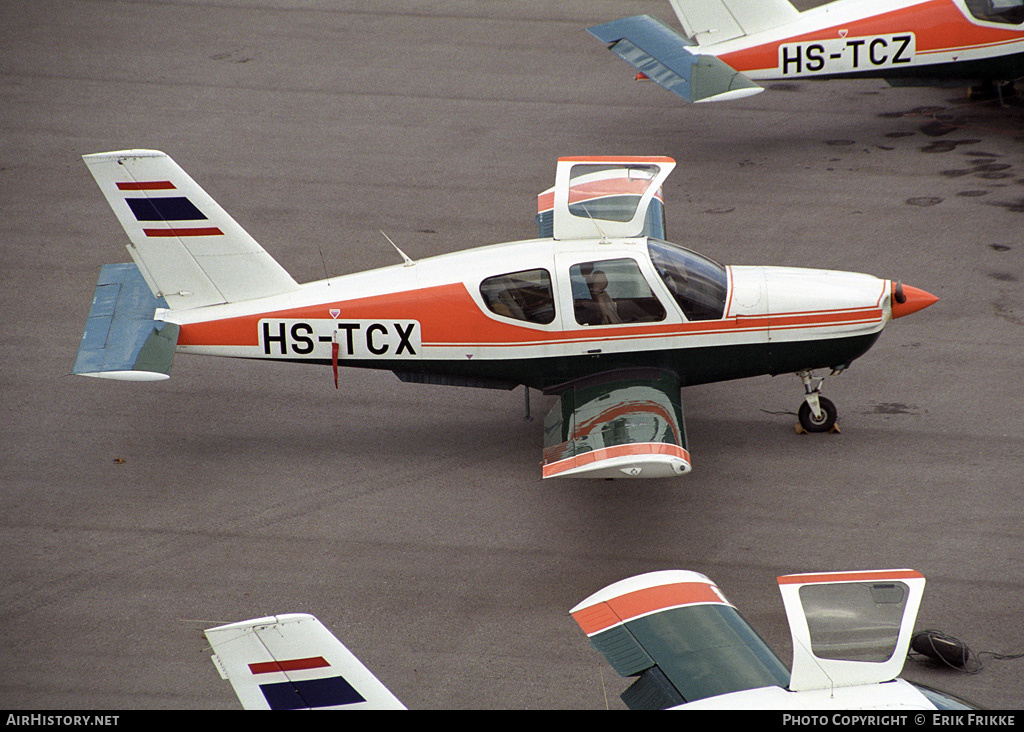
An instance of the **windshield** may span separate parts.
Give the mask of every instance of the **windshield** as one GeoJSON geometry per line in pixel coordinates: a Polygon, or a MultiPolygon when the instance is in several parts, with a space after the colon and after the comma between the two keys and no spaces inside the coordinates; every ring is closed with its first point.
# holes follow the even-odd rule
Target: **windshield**
{"type": "Polygon", "coordinates": [[[975,19],[991,22],[1018,25],[1024,23],[1024,0],[966,0],[967,9],[975,19]]]}
{"type": "Polygon", "coordinates": [[[716,262],[686,249],[661,240],[649,239],[648,248],[655,268],[688,320],[692,321],[721,319],[724,314],[728,284],[726,269],[716,262]]]}

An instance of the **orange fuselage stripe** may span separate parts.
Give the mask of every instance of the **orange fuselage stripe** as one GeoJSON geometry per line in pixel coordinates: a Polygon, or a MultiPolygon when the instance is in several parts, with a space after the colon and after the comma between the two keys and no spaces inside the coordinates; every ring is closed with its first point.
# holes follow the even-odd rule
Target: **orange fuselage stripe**
{"type": "Polygon", "coordinates": [[[593,341],[742,332],[775,329],[786,329],[860,323],[881,322],[883,315],[882,307],[873,307],[786,313],[758,316],[738,316],[721,320],[663,324],[649,324],[610,328],[583,328],[576,330],[545,331],[496,321],[482,312],[463,284],[457,283],[341,302],[329,302],[289,309],[182,325],[178,343],[183,346],[255,346],[259,344],[258,323],[262,319],[331,320],[417,320],[421,324],[423,345],[435,347],[490,347],[572,343],[593,341]]]}

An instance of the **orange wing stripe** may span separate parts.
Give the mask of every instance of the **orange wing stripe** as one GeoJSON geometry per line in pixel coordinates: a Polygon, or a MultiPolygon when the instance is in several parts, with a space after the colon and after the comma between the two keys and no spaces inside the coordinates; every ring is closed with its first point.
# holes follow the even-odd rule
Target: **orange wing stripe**
{"type": "Polygon", "coordinates": [[[619,457],[643,455],[667,455],[677,457],[690,464],[691,460],[689,452],[678,446],[665,443],[631,443],[592,450],[576,456],[543,465],[543,477],[547,478],[572,469],[619,457]]]}
{"type": "Polygon", "coordinates": [[[647,588],[628,593],[612,599],[598,606],[592,606],[575,613],[573,617],[588,636],[604,631],[620,623],[624,623],[639,617],[677,607],[698,604],[727,604],[713,589],[710,584],[699,582],[686,582],[647,588]]]}

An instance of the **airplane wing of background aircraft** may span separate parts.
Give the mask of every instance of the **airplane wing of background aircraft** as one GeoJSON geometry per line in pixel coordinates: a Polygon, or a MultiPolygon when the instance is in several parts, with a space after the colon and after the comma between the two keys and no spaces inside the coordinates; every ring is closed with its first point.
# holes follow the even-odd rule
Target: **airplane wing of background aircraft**
{"type": "Polygon", "coordinates": [[[809,78],[883,78],[895,85],[956,85],[1012,82],[1024,76],[1024,0],[838,0],[800,13],[786,0],[669,0],[686,33],[682,34],[650,15],[633,16],[588,28],[591,33],[638,70],[637,79],[649,78],[690,102],[729,100],[763,91],[756,81],[809,78]]]}
{"type": "Polygon", "coordinates": [[[560,397],[545,421],[543,477],[666,477],[691,470],[679,387],[766,374],[797,373],[805,385],[799,420],[808,431],[826,431],[835,424],[836,407],[822,395],[814,369],[843,370],[869,349],[890,320],[922,309],[938,299],[922,290],[865,274],[782,267],[726,266],[666,241],[662,185],[676,163],[668,157],[572,157],[558,159],[555,186],[538,197],[538,239],[494,245],[300,285],[164,152],[130,150],[85,156],[85,161],[127,234],[132,263],[103,266],[72,373],[121,380],[166,380],[175,352],[332,365],[336,387],[339,365],[391,370],[404,381],[511,389],[521,384],[560,397]]]}
{"type": "Polygon", "coordinates": [[[570,611],[572,616],[620,676],[638,678],[621,696],[631,709],[876,709],[961,710],[975,708],[949,695],[899,679],[906,658],[925,583],[924,577],[914,570],[895,570],[784,575],[778,579],[793,639],[793,664],[789,671],[714,584],[702,573],[674,570],[649,573],[617,582],[589,597],[570,611]]]}

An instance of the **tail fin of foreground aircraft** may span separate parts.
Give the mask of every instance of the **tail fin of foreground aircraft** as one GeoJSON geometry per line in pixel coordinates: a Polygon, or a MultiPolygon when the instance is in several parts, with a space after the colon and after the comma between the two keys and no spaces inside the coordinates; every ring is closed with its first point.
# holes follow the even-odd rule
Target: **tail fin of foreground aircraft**
{"type": "Polygon", "coordinates": [[[331,633],[311,614],[284,614],[226,625],[204,631],[215,654],[212,658],[222,677],[229,681],[245,709],[280,710],[305,709],[405,709],[403,704],[331,633]]]}
{"type": "Polygon", "coordinates": [[[85,155],[83,159],[131,241],[127,248],[135,264],[106,265],[101,271],[89,317],[72,373],[124,380],[160,380],[168,377],[178,336],[178,326],[157,318],[156,309],[189,309],[286,293],[299,288],[290,275],[165,153],[148,150],[131,150],[85,155]]]}
{"type": "Polygon", "coordinates": [[[125,150],[84,156],[84,160],[130,240],[129,252],[156,298],[162,297],[170,309],[186,309],[271,296],[296,290],[300,286],[265,250],[165,153],[151,150],[125,150]]]}

